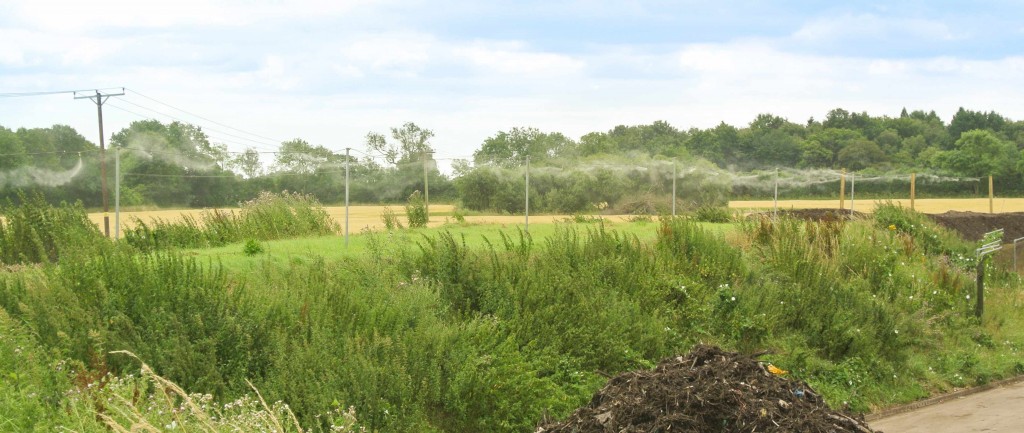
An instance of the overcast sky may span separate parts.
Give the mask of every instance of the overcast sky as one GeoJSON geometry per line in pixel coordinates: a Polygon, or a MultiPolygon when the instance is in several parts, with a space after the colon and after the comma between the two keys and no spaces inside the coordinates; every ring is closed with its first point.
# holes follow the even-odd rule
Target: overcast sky
{"type": "MultiPolygon", "coordinates": [[[[365,134],[412,121],[437,133],[433,143],[440,157],[469,156],[488,135],[517,126],[531,126],[572,136],[663,119],[679,128],[710,127],[722,121],[743,127],[759,113],[774,113],[801,124],[812,116],[821,119],[833,107],[879,115],[898,115],[900,108],[934,110],[947,122],[958,107],[998,112],[1013,119],[1024,119],[1024,5],[1015,1],[940,2],[684,1],[409,1],[341,0],[111,1],[0,0],[0,93],[126,87],[129,95],[111,99],[104,111],[108,135],[143,117],[172,120],[152,110],[203,126],[214,139],[237,151],[249,146],[272,151],[280,141],[298,137],[332,149],[363,148],[365,134]],[[213,120],[197,119],[161,103],[213,120]]],[[[94,142],[98,137],[94,104],[63,95],[0,98],[0,125],[11,128],[69,124],[94,142]]]]}

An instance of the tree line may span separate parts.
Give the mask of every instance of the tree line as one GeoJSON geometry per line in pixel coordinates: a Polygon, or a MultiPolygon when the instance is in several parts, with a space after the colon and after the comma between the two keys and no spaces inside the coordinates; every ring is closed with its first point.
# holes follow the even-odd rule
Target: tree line
{"type": "MultiPolygon", "coordinates": [[[[689,206],[720,202],[729,197],[763,195],[769,182],[766,174],[777,169],[814,171],[846,169],[866,176],[908,172],[966,178],[994,177],[998,190],[1005,194],[1024,192],[1024,121],[1014,121],[997,113],[959,109],[947,124],[934,112],[903,110],[898,117],[876,116],[836,108],[823,118],[799,123],[771,114],[761,114],[741,128],[723,122],[712,128],[679,129],[663,120],[644,125],[620,125],[604,132],[592,132],[575,139],[558,132],[547,132],[531,127],[515,127],[486,138],[469,160],[454,160],[451,173],[439,172],[434,156],[433,131],[410,122],[383,132],[369,131],[364,144],[370,154],[350,155],[298,138],[281,143],[271,161],[253,147],[238,154],[211,140],[201,127],[181,122],[137,121],[112,135],[109,149],[120,151],[122,205],[140,205],[206,207],[231,206],[254,197],[261,191],[292,191],[311,194],[326,204],[344,201],[344,166],[350,165],[350,199],[357,203],[400,202],[423,188],[426,175],[432,199],[455,202],[474,210],[521,212],[526,204],[525,163],[530,159],[530,208],[537,211],[577,212],[610,206],[633,212],[664,210],[675,176],[677,193],[689,206]]],[[[69,126],[57,125],[49,128],[0,129],[0,196],[12,201],[20,193],[39,191],[50,201],[81,201],[90,208],[102,205],[98,147],[69,126]]],[[[934,194],[960,195],[977,193],[980,182],[967,181],[934,186],[934,194]]],[[[796,195],[828,194],[833,188],[826,182],[808,182],[796,195]]],[[[858,191],[883,193],[899,186],[881,183],[858,185],[858,191]]],[[[109,182],[113,183],[113,152],[106,152],[109,182]]]]}

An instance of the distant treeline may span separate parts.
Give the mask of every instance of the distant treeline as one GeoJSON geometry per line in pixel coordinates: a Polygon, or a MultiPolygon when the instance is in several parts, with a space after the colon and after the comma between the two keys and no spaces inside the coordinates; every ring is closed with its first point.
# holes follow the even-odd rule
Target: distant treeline
{"type": "MultiPolygon", "coordinates": [[[[662,212],[671,198],[673,172],[677,179],[677,194],[683,206],[698,206],[734,198],[771,197],[776,169],[780,171],[781,193],[787,197],[836,196],[842,168],[858,176],[857,193],[885,197],[906,195],[909,172],[919,173],[919,195],[961,196],[987,193],[987,176],[992,175],[1000,195],[1024,193],[1024,121],[1012,121],[997,113],[960,109],[947,124],[933,112],[903,110],[899,117],[877,116],[834,109],[822,119],[796,123],[772,114],[761,114],[743,128],[722,123],[712,128],[680,130],[664,121],[588,133],[576,140],[557,132],[546,132],[530,127],[515,127],[486,138],[470,160],[454,160],[451,175],[438,171],[430,142],[435,134],[410,122],[384,133],[368,132],[365,144],[371,155],[349,155],[298,139],[282,142],[272,161],[263,161],[255,148],[237,154],[211,139],[199,126],[178,122],[138,121],[111,136],[110,149],[121,149],[121,205],[213,207],[234,205],[257,196],[260,191],[293,191],[311,194],[326,204],[344,201],[344,166],[350,163],[350,199],[356,203],[403,202],[413,191],[422,190],[427,173],[431,200],[456,202],[470,209],[521,213],[525,205],[525,163],[530,160],[530,204],[535,211],[577,212],[612,207],[635,212],[662,212]]],[[[50,202],[79,201],[91,208],[102,206],[99,148],[69,126],[57,125],[47,128],[11,130],[0,126],[0,199],[41,192],[50,202]]],[[[114,152],[106,152],[109,191],[113,191],[114,152]]]]}

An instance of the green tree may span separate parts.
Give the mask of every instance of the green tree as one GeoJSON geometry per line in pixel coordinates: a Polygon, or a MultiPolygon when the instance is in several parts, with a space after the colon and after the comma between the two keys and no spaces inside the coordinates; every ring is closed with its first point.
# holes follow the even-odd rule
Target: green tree
{"type": "Polygon", "coordinates": [[[259,153],[254,148],[247,148],[245,151],[236,155],[230,159],[228,166],[231,169],[239,172],[248,178],[252,178],[260,175],[262,168],[259,157],[259,153]]]}
{"type": "Polygon", "coordinates": [[[952,171],[960,175],[975,177],[994,176],[1003,176],[1012,174],[1017,167],[1019,154],[1015,146],[1011,143],[1001,139],[992,132],[985,130],[974,130],[961,133],[960,139],[956,141],[954,149],[940,153],[937,157],[941,167],[952,171]]]}
{"type": "Polygon", "coordinates": [[[486,138],[480,149],[474,152],[474,164],[495,164],[505,167],[511,167],[523,164],[526,156],[530,156],[535,162],[553,158],[574,147],[576,143],[559,132],[547,133],[531,127],[514,127],[508,132],[500,131],[495,136],[486,138]]]}
{"type": "Polygon", "coordinates": [[[372,151],[380,153],[388,164],[394,165],[412,162],[421,159],[424,153],[434,152],[429,142],[434,136],[434,131],[422,128],[412,122],[408,122],[399,127],[390,129],[392,141],[387,140],[384,135],[376,132],[369,132],[366,137],[366,145],[372,151]]]}
{"type": "Polygon", "coordinates": [[[323,166],[329,164],[340,164],[344,162],[344,155],[337,154],[322,146],[314,146],[302,139],[298,138],[282,142],[275,159],[275,171],[292,173],[311,174],[323,166]]]}

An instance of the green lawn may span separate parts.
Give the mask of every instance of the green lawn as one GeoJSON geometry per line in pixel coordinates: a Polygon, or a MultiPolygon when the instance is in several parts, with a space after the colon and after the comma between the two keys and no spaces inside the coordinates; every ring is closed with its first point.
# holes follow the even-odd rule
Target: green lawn
{"type": "MultiPolygon", "coordinates": [[[[186,250],[187,254],[221,263],[225,268],[237,271],[249,271],[257,269],[266,263],[284,265],[295,262],[303,262],[318,258],[332,261],[348,256],[357,256],[366,253],[369,236],[373,235],[386,237],[388,242],[412,246],[443,231],[449,231],[464,238],[468,246],[483,247],[489,241],[500,245],[502,233],[518,238],[522,225],[494,224],[472,224],[466,225],[450,224],[441,227],[418,229],[406,229],[389,232],[377,232],[370,234],[366,232],[350,233],[349,245],[345,247],[344,236],[330,236],[289,239],[260,242],[265,252],[250,256],[244,255],[242,242],[227,245],[222,247],[186,250]]],[[[654,241],[660,223],[656,221],[646,222],[619,222],[605,221],[604,228],[635,237],[643,241],[654,241]]],[[[540,244],[560,227],[573,226],[598,230],[600,223],[582,223],[566,222],[550,224],[531,224],[529,232],[535,243],[540,244]]],[[[736,224],[723,224],[707,223],[703,226],[713,232],[724,233],[735,228],[736,224]]]]}

